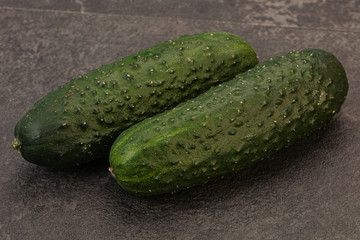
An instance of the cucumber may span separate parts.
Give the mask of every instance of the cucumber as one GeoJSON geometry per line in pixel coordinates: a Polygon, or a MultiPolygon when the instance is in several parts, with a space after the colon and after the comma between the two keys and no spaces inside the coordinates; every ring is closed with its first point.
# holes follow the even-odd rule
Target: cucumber
{"type": "Polygon", "coordinates": [[[210,32],[201,34],[186,36],[160,44],[104,66],[69,82],[50,93],[40,100],[20,119],[15,128],[15,139],[12,144],[13,148],[20,151],[24,159],[35,164],[56,168],[64,168],[82,164],[98,159],[108,159],[109,151],[113,142],[120,133],[134,124],[174,106],[179,103],[203,93],[211,87],[220,83],[231,79],[237,74],[253,67],[258,64],[258,59],[253,49],[243,39],[236,35],[224,32],[210,32]]]}
{"type": "Polygon", "coordinates": [[[212,181],[245,168],[257,161],[268,157],[283,148],[287,147],[325,125],[339,110],[347,95],[348,83],[344,68],[334,55],[318,49],[307,49],[303,51],[294,51],[286,55],[269,60],[244,73],[238,75],[232,80],[212,88],[207,92],[168,111],[143,121],[120,134],[113,145],[110,154],[110,169],[120,186],[127,191],[141,195],[152,195],[173,192],[212,181]]]}

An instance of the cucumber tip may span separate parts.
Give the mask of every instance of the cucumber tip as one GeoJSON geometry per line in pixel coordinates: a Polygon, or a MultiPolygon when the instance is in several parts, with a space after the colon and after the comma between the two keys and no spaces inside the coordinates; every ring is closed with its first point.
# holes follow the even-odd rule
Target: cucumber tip
{"type": "Polygon", "coordinates": [[[21,143],[16,137],[12,142],[11,144],[14,150],[19,151],[20,153],[21,147],[21,143]]]}
{"type": "Polygon", "coordinates": [[[109,167],[108,169],[111,174],[115,179],[116,177],[112,167],[109,167]]]}

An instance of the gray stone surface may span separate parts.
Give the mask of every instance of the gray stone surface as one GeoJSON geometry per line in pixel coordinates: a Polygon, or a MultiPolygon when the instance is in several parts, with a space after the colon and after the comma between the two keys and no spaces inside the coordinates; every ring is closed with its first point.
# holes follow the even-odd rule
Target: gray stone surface
{"type": "Polygon", "coordinates": [[[0,6],[11,8],[26,8],[31,9],[54,10],[89,13],[116,14],[126,16],[143,16],[165,18],[184,18],[196,20],[201,19],[220,21],[232,21],[249,25],[261,25],[291,27],[300,27],[323,28],[340,30],[344,28],[359,31],[360,13],[360,2],[355,0],[328,1],[324,0],[237,0],[230,1],[218,0],[194,0],[190,1],[176,0],[158,0],[154,1],[144,0],[108,0],[104,1],[84,0],[68,0],[64,1],[48,0],[25,1],[21,0],[0,0],[0,6]]]}
{"type": "Polygon", "coordinates": [[[360,107],[359,63],[360,59],[360,10],[359,1],[353,0],[335,1],[306,0],[300,1],[190,1],[120,1],[14,1],[0,0],[0,113],[1,134],[0,187],[0,239],[360,239],[360,107]],[[13,129],[17,121],[37,100],[67,81],[102,65],[153,45],[183,35],[215,30],[228,31],[240,35],[254,47],[261,61],[277,55],[284,54],[294,49],[321,48],[335,54],[344,65],[350,82],[349,95],[341,111],[327,127],[276,155],[240,173],[202,187],[198,187],[172,195],[165,195],[152,198],[140,198],[124,192],[109,175],[107,160],[82,167],[58,171],[29,164],[9,146],[13,138],[13,129]]]}

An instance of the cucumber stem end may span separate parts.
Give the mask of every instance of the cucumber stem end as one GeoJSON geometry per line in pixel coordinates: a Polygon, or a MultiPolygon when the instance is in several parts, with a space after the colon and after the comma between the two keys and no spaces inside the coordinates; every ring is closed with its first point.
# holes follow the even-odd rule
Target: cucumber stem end
{"type": "Polygon", "coordinates": [[[16,137],[11,144],[14,150],[15,150],[20,152],[21,148],[21,143],[16,137]]]}

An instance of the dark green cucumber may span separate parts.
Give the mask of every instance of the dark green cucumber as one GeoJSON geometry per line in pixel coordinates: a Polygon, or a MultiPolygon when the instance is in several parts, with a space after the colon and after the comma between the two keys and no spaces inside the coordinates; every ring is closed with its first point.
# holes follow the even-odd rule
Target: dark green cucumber
{"type": "Polygon", "coordinates": [[[22,156],[28,161],[37,164],[57,168],[68,167],[88,162],[98,158],[108,158],[109,151],[114,140],[121,132],[134,124],[174,106],[181,102],[199,95],[213,86],[231,79],[237,74],[255,66],[258,62],[255,52],[242,38],[233,34],[224,32],[211,32],[202,34],[182,37],[176,40],[171,40],[135,54],[129,56],[84,75],[67,83],[37,102],[16,125],[13,147],[21,152],[22,156]]]}
{"type": "Polygon", "coordinates": [[[284,56],[269,60],[245,73],[240,74],[230,81],[213,88],[201,95],[180,105],[174,109],[145,120],[123,132],[113,144],[110,154],[110,169],[120,186],[125,190],[142,195],[151,195],[175,191],[206,183],[249,166],[254,162],[265,158],[320,128],[329,121],[340,108],[347,94],[348,84],[344,69],[340,62],[331,54],[321,50],[309,49],[299,52],[292,52],[284,56]]]}

